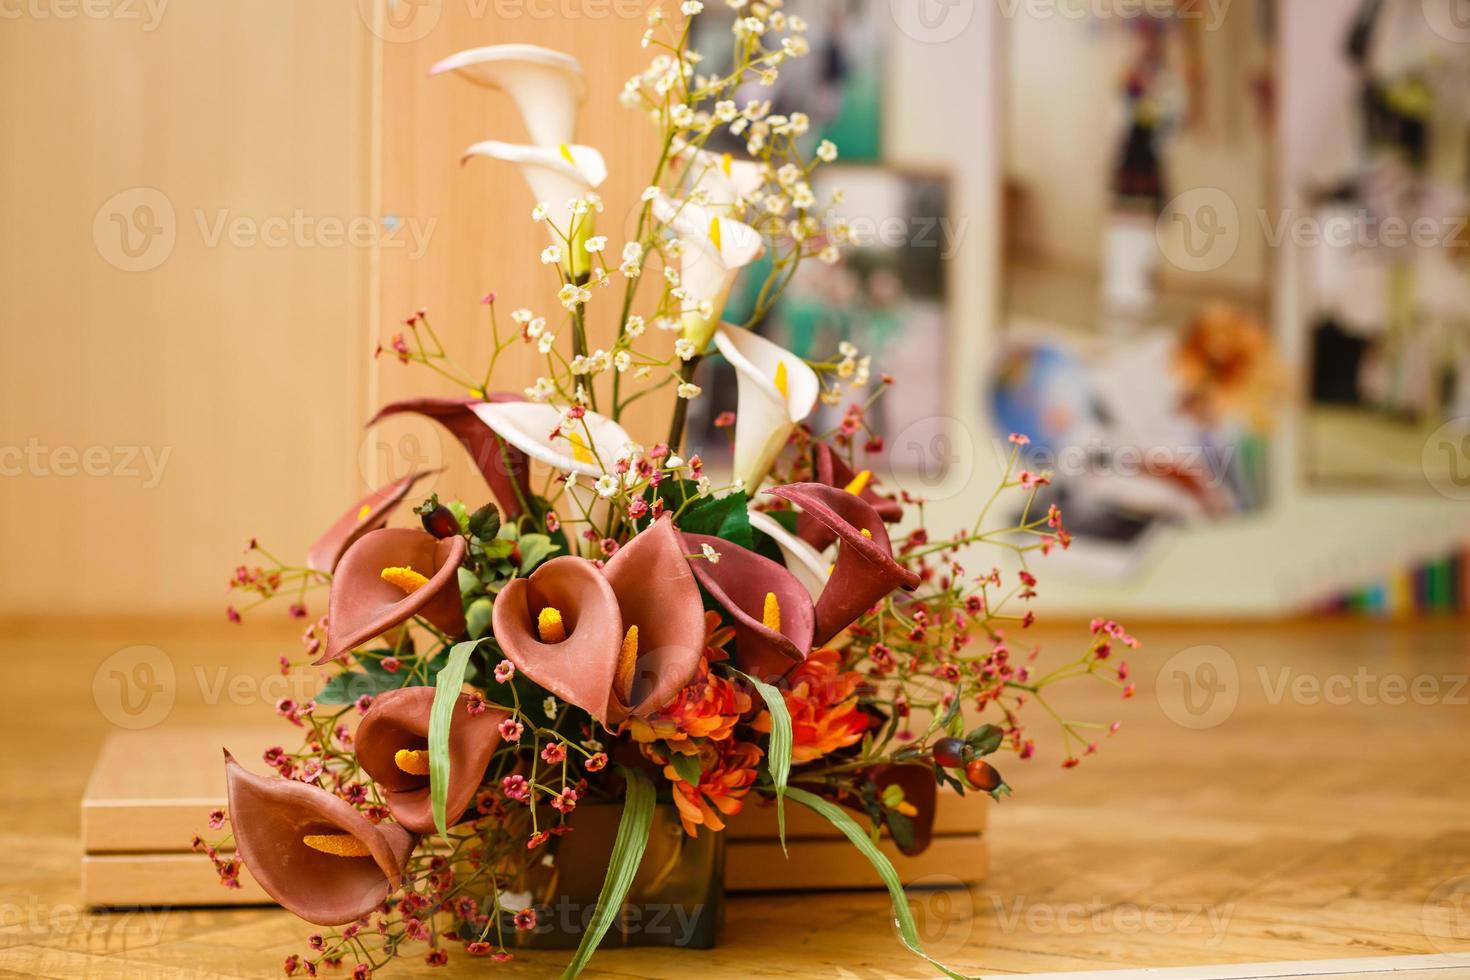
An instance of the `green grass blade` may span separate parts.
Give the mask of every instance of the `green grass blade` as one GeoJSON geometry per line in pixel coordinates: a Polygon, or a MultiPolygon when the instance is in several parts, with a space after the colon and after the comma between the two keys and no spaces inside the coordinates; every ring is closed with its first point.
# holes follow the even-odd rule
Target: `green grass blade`
{"type": "Polygon", "coordinates": [[[599,896],[595,913],[574,957],[561,976],[561,980],[574,980],[583,970],[613,922],[618,916],[638,869],[648,842],[655,809],[655,787],[644,773],[634,770],[623,770],[626,781],[626,794],[622,814],[604,882],[599,896]]]}
{"type": "Polygon", "coordinates": [[[472,640],[456,644],[451,650],[445,664],[435,677],[435,694],[431,710],[428,743],[430,774],[431,808],[436,827],[441,836],[447,836],[447,791],[450,777],[449,736],[453,713],[467,669],[469,658],[483,640],[472,640]]]}
{"type": "Polygon", "coordinates": [[[778,824],[778,834],[784,854],[786,852],[784,802],[792,762],[793,740],[792,722],[782,693],[775,687],[737,671],[735,672],[752,684],[765,701],[772,720],[772,726],[768,757],[769,768],[775,790],[778,824]]]}
{"type": "Polygon", "coordinates": [[[786,793],[790,798],[823,816],[848,838],[868,859],[878,872],[890,894],[901,938],[910,950],[953,980],[982,980],[955,972],[927,955],[921,946],[916,925],[900,879],[892,864],[858,823],[839,806],[798,787],[789,787],[786,793]]]}

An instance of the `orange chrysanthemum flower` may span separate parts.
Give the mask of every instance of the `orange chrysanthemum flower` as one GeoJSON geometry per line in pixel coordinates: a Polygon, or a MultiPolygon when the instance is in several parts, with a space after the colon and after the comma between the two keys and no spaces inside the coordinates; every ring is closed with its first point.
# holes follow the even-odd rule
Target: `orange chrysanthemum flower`
{"type": "Polygon", "coordinates": [[[709,613],[706,620],[711,629],[704,656],[694,677],[670,702],[657,712],[645,718],[629,717],[625,728],[636,742],[647,744],[662,740],[672,749],[683,754],[697,754],[701,740],[722,741],[730,739],[737,722],[752,709],[750,694],[740,689],[727,679],[711,672],[709,664],[726,658],[720,647],[731,637],[732,631],[719,629],[719,617],[709,613]]]}
{"type": "Polygon", "coordinates": [[[730,816],[740,812],[745,797],[757,778],[757,769],[762,757],[759,747],[751,743],[732,740],[718,743],[705,743],[698,752],[702,773],[698,787],[683,781],[674,767],[670,765],[665,767],[664,774],[672,782],[673,796],[685,832],[694,837],[700,825],[717,832],[724,829],[725,825],[721,815],[730,816]]]}
{"type": "Polygon", "coordinates": [[[839,655],[835,650],[824,649],[813,652],[788,675],[785,699],[793,727],[793,761],[797,763],[809,762],[861,740],[869,725],[869,719],[858,707],[858,690],[864,675],[854,672],[842,672],[839,668],[839,655]]]}
{"type": "Polygon", "coordinates": [[[707,660],[703,660],[693,680],[667,705],[647,718],[630,718],[626,724],[634,741],[647,744],[662,739],[674,750],[686,754],[694,754],[699,750],[697,740],[725,741],[731,738],[736,722],[752,708],[750,694],[736,688],[729,680],[711,672],[707,660]]]}

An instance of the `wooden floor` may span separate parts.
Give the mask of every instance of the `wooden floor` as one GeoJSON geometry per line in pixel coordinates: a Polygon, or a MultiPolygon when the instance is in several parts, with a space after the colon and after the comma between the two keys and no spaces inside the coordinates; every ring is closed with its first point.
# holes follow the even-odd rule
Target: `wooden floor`
{"type": "MultiPolygon", "coordinates": [[[[1098,691],[1067,699],[1073,714],[1125,721],[1123,730],[1077,770],[1061,770],[1052,733],[1037,719],[1038,759],[1003,766],[1017,793],[993,814],[990,880],[973,890],[923,892],[914,897],[933,953],[967,972],[995,974],[1379,957],[1470,951],[1470,867],[1470,630],[1460,623],[1410,629],[1375,626],[1175,626],[1140,629],[1146,647],[1132,659],[1140,693],[1127,704],[1098,691]]],[[[232,628],[222,622],[202,628],[136,623],[54,626],[14,624],[0,630],[5,744],[0,763],[0,976],[272,977],[309,930],[280,910],[192,910],[98,914],[78,907],[78,803],[93,755],[120,710],[109,655],[137,643],[157,646],[173,661],[175,697],[161,724],[251,721],[270,709],[252,696],[293,641],[291,629],[232,628]]],[[[855,893],[734,899],[721,949],[700,953],[614,951],[598,955],[588,976],[635,978],[930,977],[936,972],[908,956],[891,933],[883,894],[855,893]]],[[[529,953],[493,972],[512,977],[556,976],[562,956],[529,953]]],[[[1076,629],[1045,632],[1045,646],[1057,657],[1083,637],[1076,629]]],[[[413,962],[396,976],[446,976],[413,962]]]]}

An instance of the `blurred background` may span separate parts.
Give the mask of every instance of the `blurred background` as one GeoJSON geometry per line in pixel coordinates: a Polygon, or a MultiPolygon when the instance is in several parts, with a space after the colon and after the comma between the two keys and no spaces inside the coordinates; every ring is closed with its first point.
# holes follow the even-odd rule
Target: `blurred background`
{"type": "MultiPolygon", "coordinates": [[[[958,525],[989,492],[1015,430],[1030,434],[1026,466],[1049,471],[1079,543],[1043,566],[1042,612],[1160,617],[1422,616],[1462,612],[1470,598],[1463,548],[1470,533],[1470,10],[1459,0],[787,0],[810,21],[814,53],[768,97],[804,107],[843,154],[824,181],[844,189],[862,248],[842,267],[805,271],[761,329],[813,357],[851,339],[898,382],[875,412],[887,432],[884,483],[934,501],[933,526],[958,525]]],[[[643,0],[354,0],[337,3],[17,0],[0,6],[1,291],[5,341],[0,367],[0,617],[139,616],[224,621],[225,585],[251,537],[289,558],[364,490],[417,466],[442,466],[441,494],[482,496],[458,446],[425,421],[362,427],[378,405],[409,394],[461,394],[375,351],[420,307],[463,363],[481,363],[490,343],[480,296],[495,290],[504,309],[552,304],[529,193],[511,171],[457,161],[474,140],[521,137],[510,101],[424,74],[439,57],[468,46],[524,40],[572,51],[593,79],[579,138],[604,150],[611,170],[604,227],[615,240],[652,167],[651,131],[616,102],[621,81],[643,67],[643,0]]],[[[734,396],[714,364],[690,433],[714,460],[725,438],[712,421],[734,396]]],[[[714,60],[729,37],[713,1],[697,45],[714,60]]],[[[530,363],[509,363],[504,388],[530,383],[530,363]]]]}

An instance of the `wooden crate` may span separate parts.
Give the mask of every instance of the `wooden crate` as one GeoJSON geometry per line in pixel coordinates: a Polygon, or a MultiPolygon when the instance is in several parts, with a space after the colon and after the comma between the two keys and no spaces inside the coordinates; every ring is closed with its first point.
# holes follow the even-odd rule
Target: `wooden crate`
{"type": "Polygon", "coordinates": [[[278,728],[256,728],[237,730],[183,728],[111,733],[104,743],[81,802],[82,865],[81,876],[83,902],[92,906],[208,905],[217,906],[267,903],[271,900],[247,874],[241,874],[241,889],[224,888],[206,856],[189,850],[193,835],[220,836],[207,828],[208,812],[224,805],[226,794],[222,748],[229,748],[249,769],[263,770],[262,753],[290,733],[278,728]]]}
{"type": "MultiPolygon", "coordinates": [[[[786,854],[779,843],[775,806],[764,803],[751,803],[738,815],[727,818],[726,889],[731,892],[875,888],[884,887],[870,863],[823,817],[797,804],[786,804],[786,854]]],[[[976,883],[985,877],[987,865],[985,830],[989,799],[982,794],[968,794],[962,798],[951,791],[942,791],[937,810],[932,844],[920,856],[903,856],[885,835],[880,847],[893,863],[905,884],[944,886],[976,883]]]]}
{"type": "MultiPolygon", "coordinates": [[[[222,749],[227,746],[248,769],[263,771],[262,752],[291,733],[276,727],[232,730],[190,728],[112,733],[104,744],[82,800],[82,896],[90,906],[223,906],[267,903],[269,899],[245,871],[241,876],[242,889],[223,888],[207,858],[189,849],[193,834],[208,836],[207,814],[226,803],[222,749]]],[[[883,887],[871,865],[826,820],[798,805],[787,804],[788,859],[779,845],[774,807],[753,802],[727,822],[726,888],[732,892],[872,888],[883,887]]],[[[988,800],[976,793],[962,798],[949,794],[941,798],[932,846],[918,857],[904,857],[886,840],[882,846],[907,884],[970,884],[984,877],[986,866],[984,831],[988,800]]]]}

